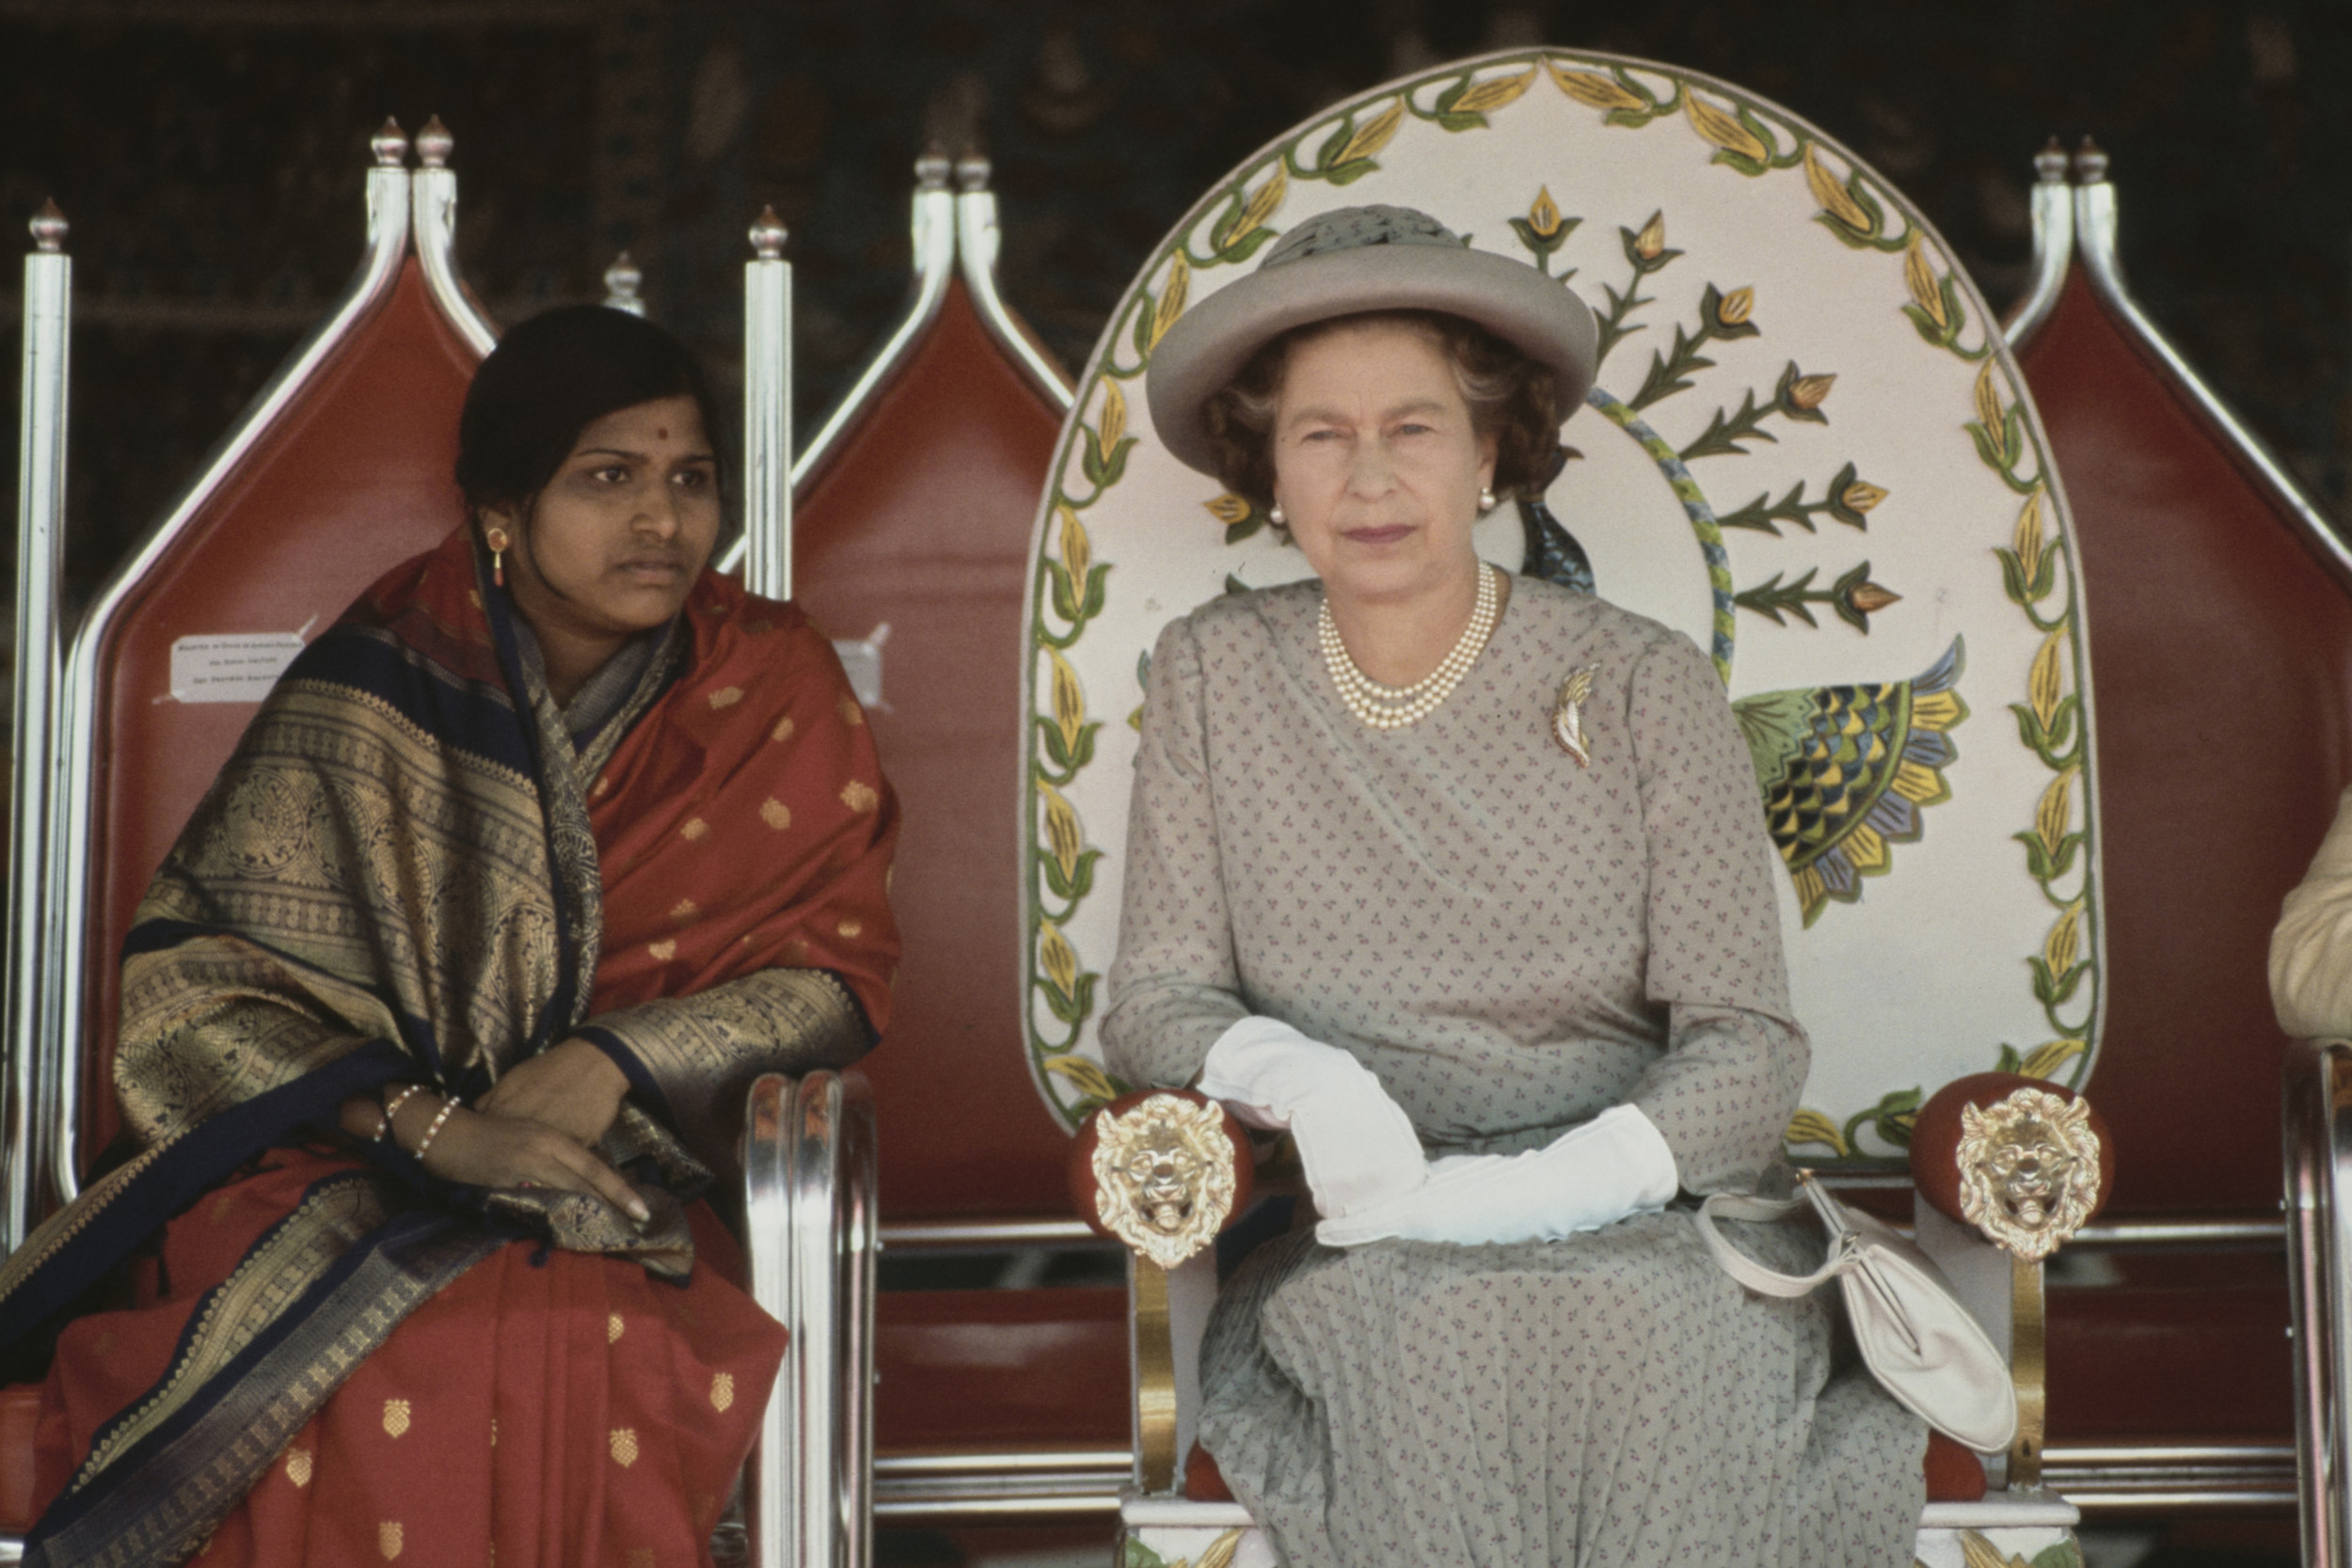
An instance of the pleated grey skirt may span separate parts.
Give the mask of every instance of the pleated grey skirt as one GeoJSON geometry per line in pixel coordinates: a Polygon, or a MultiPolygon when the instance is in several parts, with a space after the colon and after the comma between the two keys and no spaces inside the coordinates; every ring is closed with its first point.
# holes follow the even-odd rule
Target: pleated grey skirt
{"type": "MultiPolygon", "coordinates": [[[[1304,1229],[1256,1250],[1222,1291],[1204,1345],[1202,1442],[1292,1568],[1908,1568],[1923,1499],[1924,1425],[1879,1389],[1842,1332],[1834,1287],[1795,1301],[1749,1296],[1707,1256],[1687,1211],[1670,1209],[1562,1242],[1479,1247],[1393,1241],[1343,1251],[1319,1246],[1304,1229]]],[[[1785,1273],[1818,1267],[1821,1243],[1795,1226],[1726,1226],[1747,1251],[1785,1273]]]]}

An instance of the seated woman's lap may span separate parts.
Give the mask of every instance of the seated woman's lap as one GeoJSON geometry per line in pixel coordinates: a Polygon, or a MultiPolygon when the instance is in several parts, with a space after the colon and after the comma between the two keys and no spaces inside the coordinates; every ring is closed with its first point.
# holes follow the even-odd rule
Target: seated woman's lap
{"type": "MultiPolygon", "coordinates": [[[[705,1204],[690,1208],[698,1260],[684,1287],[654,1280],[638,1262],[512,1243],[412,1311],[302,1430],[195,1560],[208,1565],[483,1561],[647,1568],[700,1563],[753,1436],[784,1348],[785,1331],[723,1275],[740,1273],[740,1252],[705,1204]]],[[[167,1228],[160,1269],[131,1309],[91,1315],[68,1326],[43,1395],[39,1447],[40,1499],[45,1508],[87,1455],[96,1431],[166,1374],[194,1307],[315,1182],[354,1162],[310,1150],[276,1150],[256,1169],[209,1193],[167,1228]]]]}

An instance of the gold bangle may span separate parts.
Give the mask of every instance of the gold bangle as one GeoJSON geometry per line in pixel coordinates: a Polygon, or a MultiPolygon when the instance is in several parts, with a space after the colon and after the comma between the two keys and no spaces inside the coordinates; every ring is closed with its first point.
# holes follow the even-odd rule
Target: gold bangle
{"type": "Polygon", "coordinates": [[[406,1101],[424,1089],[424,1085],[413,1083],[405,1085],[388,1102],[378,1102],[383,1121],[372,1141],[382,1141],[391,1135],[394,1117],[406,1101]]]}
{"type": "Polygon", "coordinates": [[[441,1108],[413,1153],[413,1157],[421,1164],[431,1145],[453,1111],[458,1108],[459,1102],[455,1097],[445,1098],[441,1108]]]}

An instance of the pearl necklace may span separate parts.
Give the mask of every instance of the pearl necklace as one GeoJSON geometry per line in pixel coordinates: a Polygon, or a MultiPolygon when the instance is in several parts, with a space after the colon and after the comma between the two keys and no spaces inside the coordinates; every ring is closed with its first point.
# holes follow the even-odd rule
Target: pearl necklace
{"type": "Polygon", "coordinates": [[[1327,594],[1319,614],[1318,636],[1324,662],[1342,700],[1356,718],[1368,726],[1383,732],[1411,726],[1436,710],[1466,676],[1491,637],[1499,612],[1498,572],[1481,562],[1479,587],[1470,618],[1453,649],[1435,671],[1411,686],[1399,688],[1378,684],[1362,673],[1341,638],[1327,594]]]}

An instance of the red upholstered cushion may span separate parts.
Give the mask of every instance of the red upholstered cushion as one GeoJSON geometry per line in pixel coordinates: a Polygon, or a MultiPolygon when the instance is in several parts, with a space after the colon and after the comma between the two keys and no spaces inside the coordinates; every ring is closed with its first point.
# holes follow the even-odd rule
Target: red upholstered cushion
{"type": "Polygon", "coordinates": [[[35,1524],[35,1437],[40,1410],[40,1385],[0,1386],[0,1532],[22,1535],[35,1524]]]}
{"type": "Polygon", "coordinates": [[[1987,1492],[1987,1481],[1980,1456],[1939,1432],[1931,1431],[1924,1460],[1928,1501],[1934,1502],[1971,1502],[1980,1500],[1987,1492]]]}
{"type": "MultiPolygon", "coordinates": [[[[1924,1462],[1929,1502],[1971,1502],[1982,1499],[1988,1488],[1980,1457],[1940,1433],[1931,1432],[1924,1462]]],[[[1188,1454],[1184,1468],[1184,1496],[1191,1501],[1224,1502],[1234,1500],[1213,1456],[1196,1442],[1188,1454]]]]}

